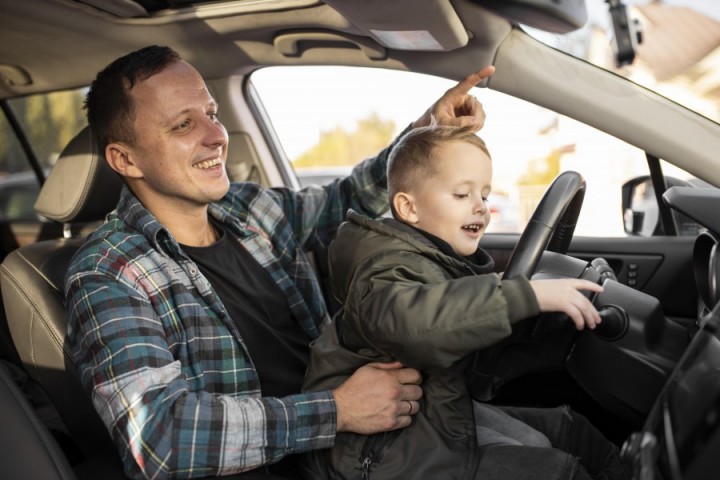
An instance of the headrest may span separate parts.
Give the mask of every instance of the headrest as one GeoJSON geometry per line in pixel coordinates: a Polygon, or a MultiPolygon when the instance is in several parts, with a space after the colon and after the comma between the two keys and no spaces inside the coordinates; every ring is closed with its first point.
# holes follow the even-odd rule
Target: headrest
{"type": "Polygon", "coordinates": [[[85,126],[69,143],[62,152],[43,185],[34,206],[36,212],[45,217],[63,223],[78,222],[83,223],[103,220],[106,214],[115,208],[119,199],[122,182],[120,176],[109,167],[103,154],[99,153],[89,128],[85,126]]]}

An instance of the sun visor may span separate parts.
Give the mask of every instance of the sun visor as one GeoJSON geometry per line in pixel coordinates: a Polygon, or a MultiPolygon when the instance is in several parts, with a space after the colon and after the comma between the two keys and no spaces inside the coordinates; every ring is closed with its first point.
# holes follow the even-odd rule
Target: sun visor
{"type": "Polygon", "coordinates": [[[414,0],[325,0],[325,2],[340,13],[354,25],[380,44],[390,49],[424,51],[449,51],[465,46],[469,40],[467,32],[449,0],[437,0],[418,2],[414,0]],[[432,23],[427,21],[433,19],[432,23]]]}
{"type": "Polygon", "coordinates": [[[483,6],[514,23],[523,25],[554,33],[567,33],[579,29],[584,26],[588,19],[586,0],[472,0],[477,4],[483,6]]]}

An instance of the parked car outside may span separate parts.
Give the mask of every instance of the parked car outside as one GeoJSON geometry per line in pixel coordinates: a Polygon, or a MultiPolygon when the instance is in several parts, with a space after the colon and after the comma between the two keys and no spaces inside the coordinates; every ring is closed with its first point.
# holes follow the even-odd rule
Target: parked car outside
{"type": "Polygon", "coordinates": [[[352,171],[352,166],[337,166],[335,167],[325,167],[303,168],[295,169],[301,187],[306,187],[312,185],[320,186],[325,185],[339,178],[347,176],[352,171]]]}

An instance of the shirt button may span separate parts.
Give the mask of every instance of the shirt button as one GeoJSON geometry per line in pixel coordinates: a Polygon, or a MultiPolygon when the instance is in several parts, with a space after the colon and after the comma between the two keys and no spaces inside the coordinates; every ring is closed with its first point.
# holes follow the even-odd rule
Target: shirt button
{"type": "Polygon", "coordinates": [[[190,274],[193,276],[195,276],[197,272],[197,269],[195,268],[191,268],[190,270],[190,274]]]}

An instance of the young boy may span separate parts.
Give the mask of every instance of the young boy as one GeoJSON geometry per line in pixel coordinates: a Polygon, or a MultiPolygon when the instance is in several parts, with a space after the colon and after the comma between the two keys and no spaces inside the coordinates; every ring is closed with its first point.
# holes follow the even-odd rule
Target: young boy
{"type": "Polygon", "coordinates": [[[334,388],[359,366],[368,362],[398,362],[419,369],[423,375],[423,400],[405,402],[407,415],[416,414],[407,428],[374,435],[340,434],[332,449],[315,452],[306,458],[306,475],[311,478],[429,479],[433,478],[552,479],[589,478],[604,474],[606,478],[626,478],[615,447],[583,418],[563,409],[513,409],[513,417],[501,409],[472,401],[466,378],[475,352],[510,336],[513,324],[544,311],[561,311],[570,316],[578,329],[595,327],[599,320],[598,313],[580,290],[603,291],[598,284],[576,279],[532,281],[522,278],[503,280],[493,272],[493,259],[477,246],[490,220],[487,199],[491,192],[492,164],[485,143],[468,128],[432,126],[411,131],[398,142],[388,161],[388,189],[393,218],[372,219],[351,211],[329,252],[333,291],[344,307],[312,347],[305,389],[334,388]]]}

